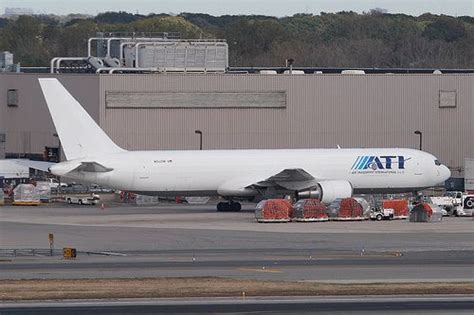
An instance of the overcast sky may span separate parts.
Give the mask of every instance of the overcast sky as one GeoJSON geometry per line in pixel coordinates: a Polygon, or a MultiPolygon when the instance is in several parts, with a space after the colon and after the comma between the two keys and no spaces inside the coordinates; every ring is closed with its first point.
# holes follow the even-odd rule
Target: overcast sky
{"type": "Polygon", "coordinates": [[[143,14],[154,13],[173,13],[190,12],[207,13],[212,15],[237,14],[259,14],[277,16],[288,16],[298,13],[309,13],[318,14],[322,12],[355,11],[360,13],[375,8],[384,8],[390,13],[404,13],[417,16],[424,13],[443,14],[456,16],[467,15],[474,16],[474,0],[0,0],[0,14],[3,14],[5,8],[31,8],[36,13],[51,13],[63,15],[71,13],[85,13],[95,15],[101,12],[110,11],[124,11],[143,14]]]}

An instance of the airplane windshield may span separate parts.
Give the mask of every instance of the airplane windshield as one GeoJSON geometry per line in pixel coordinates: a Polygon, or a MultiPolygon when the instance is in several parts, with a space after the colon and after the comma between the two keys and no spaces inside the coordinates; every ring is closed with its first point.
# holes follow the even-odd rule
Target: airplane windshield
{"type": "Polygon", "coordinates": [[[441,165],[440,161],[436,159],[437,160],[434,160],[435,165],[440,166],[441,165]]]}

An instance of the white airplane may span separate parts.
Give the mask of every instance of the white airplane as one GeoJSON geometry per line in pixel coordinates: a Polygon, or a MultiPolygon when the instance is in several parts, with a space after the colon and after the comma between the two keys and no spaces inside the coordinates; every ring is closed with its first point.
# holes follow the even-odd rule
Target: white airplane
{"type": "Polygon", "coordinates": [[[55,175],[98,184],[126,191],[147,195],[172,196],[220,196],[228,200],[217,205],[218,210],[241,210],[238,200],[251,199],[257,196],[269,197],[293,194],[297,197],[315,197],[326,203],[355,194],[414,192],[440,184],[450,177],[450,170],[430,154],[419,150],[399,148],[333,149],[238,150],[172,151],[128,151],[121,148],[112,141],[57,79],[42,77],[39,81],[67,160],[50,167],[50,171],[55,175]]]}

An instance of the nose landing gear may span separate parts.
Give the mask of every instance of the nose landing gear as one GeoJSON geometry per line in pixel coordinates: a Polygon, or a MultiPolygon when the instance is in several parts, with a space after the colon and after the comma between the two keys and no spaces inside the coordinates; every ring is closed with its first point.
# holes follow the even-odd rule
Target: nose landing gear
{"type": "Polygon", "coordinates": [[[241,204],[238,202],[229,201],[227,202],[219,202],[217,205],[217,211],[220,212],[239,212],[241,209],[241,204]]]}

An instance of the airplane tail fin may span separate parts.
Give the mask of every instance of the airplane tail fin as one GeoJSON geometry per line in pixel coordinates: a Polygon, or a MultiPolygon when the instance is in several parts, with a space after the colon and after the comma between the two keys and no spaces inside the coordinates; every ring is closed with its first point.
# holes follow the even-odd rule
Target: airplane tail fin
{"type": "Polygon", "coordinates": [[[79,103],[56,78],[40,78],[39,82],[54,124],[67,160],[89,157],[105,154],[116,153],[124,151],[114,143],[82,107],[79,103]]]}

